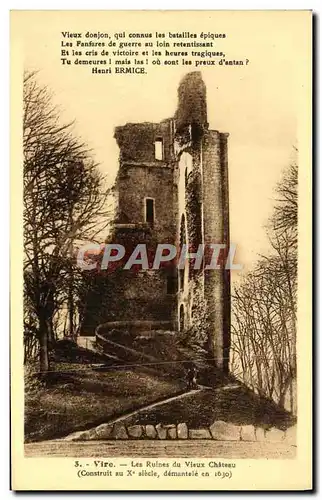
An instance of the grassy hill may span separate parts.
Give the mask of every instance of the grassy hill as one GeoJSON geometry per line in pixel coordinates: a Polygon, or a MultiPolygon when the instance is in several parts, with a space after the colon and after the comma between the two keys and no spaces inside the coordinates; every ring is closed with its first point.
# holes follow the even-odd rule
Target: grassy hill
{"type": "Polygon", "coordinates": [[[25,442],[57,438],[65,435],[76,430],[83,430],[107,421],[122,414],[183,391],[185,387],[184,381],[153,372],[141,371],[140,366],[122,367],[118,361],[109,360],[105,357],[64,341],[66,345],[58,345],[52,365],[49,380],[45,386],[37,382],[33,372],[38,368],[29,366],[26,370],[25,419],[25,442]],[[108,366],[108,371],[96,371],[97,365],[103,362],[108,366]]]}

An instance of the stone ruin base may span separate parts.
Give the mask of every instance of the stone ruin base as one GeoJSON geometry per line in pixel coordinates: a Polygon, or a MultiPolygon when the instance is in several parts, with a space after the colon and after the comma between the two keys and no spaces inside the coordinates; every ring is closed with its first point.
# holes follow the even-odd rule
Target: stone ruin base
{"type": "Polygon", "coordinates": [[[296,426],[291,427],[284,431],[273,427],[270,428],[256,427],[252,425],[245,425],[241,426],[222,421],[215,421],[211,426],[197,429],[188,428],[187,423],[171,424],[166,425],[162,424],[152,425],[153,424],[144,425],[127,425],[121,422],[117,422],[108,424],[102,424],[94,428],[84,431],[77,432],[69,435],[64,439],[72,441],[105,440],[139,440],[143,439],[152,440],[179,440],[196,439],[224,441],[277,442],[283,442],[290,445],[296,445],[296,426]]]}

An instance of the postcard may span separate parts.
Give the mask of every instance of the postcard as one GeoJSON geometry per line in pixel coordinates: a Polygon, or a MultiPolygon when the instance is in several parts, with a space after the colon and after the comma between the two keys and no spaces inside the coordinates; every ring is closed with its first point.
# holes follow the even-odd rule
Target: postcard
{"type": "Polygon", "coordinates": [[[310,490],[312,486],[312,276],[311,272],[312,228],[312,12],[308,11],[11,11],[11,293],[12,481],[13,490],[84,490],[123,491],[310,490]]]}

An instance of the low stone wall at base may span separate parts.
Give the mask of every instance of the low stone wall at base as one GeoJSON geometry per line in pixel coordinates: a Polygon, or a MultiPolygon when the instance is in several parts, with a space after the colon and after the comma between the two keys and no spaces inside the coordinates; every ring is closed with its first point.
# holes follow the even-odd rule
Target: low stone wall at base
{"type": "Polygon", "coordinates": [[[284,431],[273,427],[269,428],[256,427],[252,425],[246,425],[240,426],[219,420],[214,422],[210,427],[197,429],[188,428],[187,423],[171,424],[166,425],[162,424],[152,425],[153,424],[144,425],[126,425],[122,422],[118,422],[109,424],[104,424],[86,431],[82,431],[69,435],[64,439],[74,441],[103,440],[153,439],[162,440],[210,439],[220,441],[239,441],[282,442],[292,445],[296,445],[296,426],[291,427],[284,431]]]}

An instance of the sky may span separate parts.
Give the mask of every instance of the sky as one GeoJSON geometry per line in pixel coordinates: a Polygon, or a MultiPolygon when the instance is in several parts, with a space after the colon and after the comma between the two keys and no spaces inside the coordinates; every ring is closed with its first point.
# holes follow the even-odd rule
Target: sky
{"type": "Polygon", "coordinates": [[[182,30],[227,32],[227,38],[220,42],[220,49],[235,58],[248,57],[249,65],[241,67],[205,67],[201,72],[207,88],[208,116],[209,128],[230,133],[228,146],[231,242],[237,245],[237,259],[247,272],[256,261],[258,254],[266,252],[268,244],[265,232],[265,225],[272,211],[275,186],[291,159],[293,146],[297,143],[297,136],[301,82],[298,76],[298,67],[305,53],[302,42],[300,21],[297,17],[271,16],[256,12],[253,17],[235,17],[226,13],[203,15],[198,19],[199,14],[177,16],[160,13],[149,14],[133,12],[129,15],[114,12],[112,18],[108,12],[90,13],[31,12],[23,21],[18,19],[19,35],[15,37],[15,43],[20,44],[25,68],[39,70],[38,79],[54,92],[54,102],[60,106],[63,120],[75,120],[75,130],[91,147],[102,170],[112,184],[118,168],[118,149],[113,136],[114,127],[128,122],[157,121],[173,116],[177,105],[177,87],[182,76],[187,72],[184,67],[151,68],[147,75],[92,75],[87,67],[62,67],[60,60],[61,31],[94,30],[115,32],[123,30],[142,30],[157,31],[182,30]]]}

